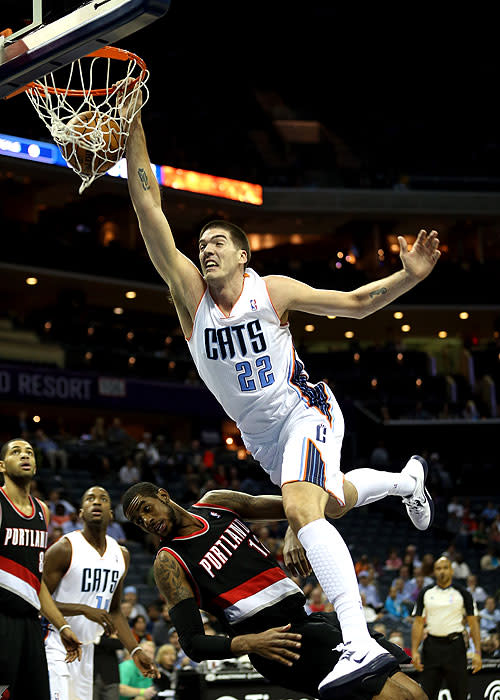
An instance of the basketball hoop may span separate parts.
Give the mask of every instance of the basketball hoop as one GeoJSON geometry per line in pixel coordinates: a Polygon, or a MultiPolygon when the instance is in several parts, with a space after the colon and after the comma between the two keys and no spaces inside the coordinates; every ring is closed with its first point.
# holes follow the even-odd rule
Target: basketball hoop
{"type": "Polygon", "coordinates": [[[97,178],[103,175],[123,157],[132,121],[149,97],[146,85],[149,73],[143,60],[131,52],[110,46],[106,46],[70,63],[66,68],[48,74],[23,88],[38,114],[50,132],[68,164],[81,178],[80,195],[97,178]],[[59,85],[64,80],[66,87],[56,87],[56,72],[59,85]],[[144,88],[143,102],[140,102],[141,88],[144,88]],[[61,76],[64,69],[67,76],[61,76]],[[105,87],[93,87],[99,84],[105,87]]]}

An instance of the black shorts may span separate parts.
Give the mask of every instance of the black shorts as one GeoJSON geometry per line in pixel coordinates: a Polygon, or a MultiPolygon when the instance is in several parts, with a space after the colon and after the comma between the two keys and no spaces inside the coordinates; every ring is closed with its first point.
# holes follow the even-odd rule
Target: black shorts
{"type": "MultiPolygon", "coordinates": [[[[335,647],[343,641],[338,619],[335,613],[313,613],[304,621],[293,623],[289,632],[302,634],[300,658],[290,667],[254,654],[249,655],[254,668],[271,682],[282,687],[305,693],[313,697],[317,697],[319,684],[332,669],[340,657],[340,652],[334,651],[335,647]]],[[[395,657],[393,668],[375,677],[371,677],[361,684],[359,690],[352,691],[349,697],[353,700],[365,700],[370,699],[381,691],[387,679],[398,671],[400,663],[407,663],[411,660],[401,648],[389,642],[381,635],[375,633],[371,635],[395,657]]]]}
{"type": "Polygon", "coordinates": [[[49,682],[47,664],[41,626],[37,614],[20,617],[13,617],[6,615],[2,612],[0,616],[0,686],[8,685],[11,700],[28,700],[32,698],[39,700],[50,700],[49,682]]]}

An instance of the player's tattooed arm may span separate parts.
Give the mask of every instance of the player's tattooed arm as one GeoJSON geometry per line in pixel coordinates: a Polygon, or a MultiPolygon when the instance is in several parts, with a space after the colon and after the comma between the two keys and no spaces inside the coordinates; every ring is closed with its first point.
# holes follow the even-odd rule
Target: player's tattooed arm
{"type": "Polygon", "coordinates": [[[207,505],[219,506],[233,510],[243,519],[256,521],[263,520],[282,520],[286,518],[283,507],[282,496],[267,495],[255,496],[248,494],[224,489],[211,491],[205,494],[199,503],[207,505]]]}
{"type": "Polygon", "coordinates": [[[382,287],[374,290],[369,293],[369,297],[372,298],[379,295],[383,295],[387,293],[387,291],[388,291],[386,287],[382,287]]]}
{"type": "Polygon", "coordinates": [[[143,189],[145,190],[149,190],[150,188],[148,177],[148,176],[144,168],[139,168],[137,172],[138,172],[138,176],[141,183],[143,189]]]}
{"type": "Polygon", "coordinates": [[[186,599],[195,597],[193,589],[187,578],[185,573],[180,564],[167,551],[160,551],[156,558],[154,565],[154,576],[156,584],[160,592],[168,602],[169,607],[173,607],[180,602],[186,599]]]}

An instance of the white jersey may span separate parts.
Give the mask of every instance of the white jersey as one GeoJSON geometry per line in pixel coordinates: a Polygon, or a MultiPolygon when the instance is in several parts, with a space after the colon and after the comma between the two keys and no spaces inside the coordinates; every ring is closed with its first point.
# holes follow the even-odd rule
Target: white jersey
{"type": "MultiPolygon", "coordinates": [[[[118,584],[125,571],[125,561],[123,553],[117,541],[106,534],[106,549],[102,557],[96,549],[85,538],[82,531],[78,530],[63,536],[70,542],[72,549],[72,556],[70,565],[53,594],[53,599],[58,602],[84,604],[94,608],[103,608],[109,611],[111,600],[118,584]]],[[[68,618],[72,629],[83,644],[98,642],[103,632],[103,627],[81,615],[68,618]]],[[[65,656],[65,651],[60,639],[59,633],[49,624],[49,632],[46,642],[47,649],[57,647],[65,656]]]]}
{"type": "Polygon", "coordinates": [[[200,376],[231,418],[235,421],[243,437],[248,436],[249,444],[257,433],[261,437],[276,430],[298,405],[319,410],[327,420],[332,421],[329,399],[330,393],[323,383],[311,385],[303,365],[295,351],[288,323],[282,325],[270,298],[265,281],[253,269],[246,269],[242,291],[228,317],[216,305],[207,287],[196,312],[192,334],[187,343],[200,376]]]}

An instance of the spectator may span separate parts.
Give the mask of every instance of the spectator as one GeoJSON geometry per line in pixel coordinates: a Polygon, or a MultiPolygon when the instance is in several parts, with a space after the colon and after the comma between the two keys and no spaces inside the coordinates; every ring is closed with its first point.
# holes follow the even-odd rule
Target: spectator
{"type": "MultiPolygon", "coordinates": [[[[413,575],[415,572],[415,568],[420,567],[422,563],[418,556],[417,549],[416,545],[411,543],[406,546],[404,557],[411,559],[413,575]]],[[[404,560],[403,563],[407,563],[404,560]]]]}
{"type": "Polygon", "coordinates": [[[434,555],[431,553],[425,553],[422,558],[421,573],[426,577],[433,577],[434,571],[434,555]]]}
{"type": "Polygon", "coordinates": [[[464,408],[462,412],[463,419],[475,421],[480,419],[480,413],[478,409],[474,400],[469,399],[466,403],[464,408]]]}
{"type": "Polygon", "coordinates": [[[471,537],[472,545],[475,549],[484,550],[487,546],[489,542],[489,538],[488,527],[485,520],[480,520],[478,524],[478,528],[473,532],[471,537]]]}
{"type": "Polygon", "coordinates": [[[500,659],[500,633],[493,633],[488,637],[482,640],[481,647],[483,652],[483,656],[487,658],[496,659],[500,659]]]}
{"type": "Polygon", "coordinates": [[[405,645],[403,634],[400,630],[396,629],[389,634],[388,640],[393,643],[397,645],[404,650],[407,655],[411,657],[411,649],[405,645]]]}
{"type": "Polygon", "coordinates": [[[144,461],[147,466],[153,466],[157,464],[160,460],[160,456],[158,450],[154,444],[152,440],[152,434],[149,432],[144,432],[143,435],[142,441],[138,443],[137,448],[139,450],[143,453],[144,461]]]}
{"type": "Polygon", "coordinates": [[[474,574],[470,574],[467,578],[467,589],[471,594],[475,602],[478,606],[482,606],[486,600],[487,596],[486,591],[482,587],[477,585],[477,576],[474,574]]]}
{"type": "Polygon", "coordinates": [[[125,545],[127,540],[126,535],[121,525],[117,522],[113,520],[109,524],[106,531],[106,534],[113,538],[121,545],[125,545]]]}
{"type": "Polygon", "coordinates": [[[158,691],[168,690],[174,688],[175,672],[175,663],[177,659],[177,653],[175,647],[170,644],[163,644],[158,649],[156,656],[156,661],[161,678],[155,679],[154,684],[158,691]]]}
{"type": "Polygon", "coordinates": [[[500,621],[500,611],[496,606],[496,601],[494,596],[488,596],[486,599],[484,608],[479,612],[481,636],[486,637],[493,633],[498,631],[498,624],[500,621]]]}
{"type": "Polygon", "coordinates": [[[70,519],[70,515],[67,511],[63,503],[59,502],[60,503],[56,503],[55,508],[54,514],[52,515],[50,525],[55,526],[62,527],[64,523],[68,522],[70,519]]]}
{"type": "Polygon", "coordinates": [[[480,562],[480,568],[485,571],[498,569],[500,565],[499,559],[497,555],[496,549],[492,544],[487,548],[487,552],[481,557],[480,562]]]}
{"type": "Polygon", "coordinates": [[[124,588],[123,596],[123,600],[131,604],[131,611],[129,617],[134,618],[138,615],[143,615],[147,622],[148,619],[147,614],[144,606],[138,601],[137,590],[135,586],[130,585],[124,588]]]}
{"type": "Polygon", "coordinates": [[[82,529],[83,524],[76,510],[75,510],[69,514],[69,519],[62,524],[62,530],[64,535],[68,534],[68,533],[73,531],[82,529]]]}
{"type": "Polygon", "coordinates": [[[177,631],[176,631],[175,627],[171,627],[169,633],[169,641],[168,643],[173,645],[177,652],[177,658],[175,664],[176,671],[187,667],[195,668],[199,665],[189,658],[185,653],[180,644],[177,631]]]}
{"type": "Polygon", "coordinates": [[[361,600],[364,614],[367,624],[372,624],[378,620],[383,616],[383,612],[377,612],[372,606],[367,603],[365,593],[360,593],[361,600]]]}
{"type": "Polygon", "coordinates": [[[132,611],[132,603],[128,600],[122,600],[120,605],[121,611],[127,620],[130,626],[131,613],[132,611]]]}
{"type": "Polygon", "coordinates": [[[305,605],[306,612],[309,614],[317,612],[321,612],[325,611],[326,603],[328,602],[324,593],[320,585],[316,585],[312,590],[309,596],[305,605]]]}
{"type": "Polygon", "coordinates": [[[461,579],[465,580],[471,573],[470,567],[464,560],[462,552],[457,552],[454,560],[452,563],[453,574],[455,578],[461,579]]]}
{"type": "Polygon", "coordinates": [[[147,614],[149,620],[147,624],[147,631],[152,635],[153,630],[155,622],[159,621],[161,614],[161,605],[157,602],[150,602],[146,607],[147,614]]]}
{"type": "Polygon", "coordinates": [[[373,580],[372,572],[364,570],[359,573],[359,586],[358,586],[360,594],[364,594],[367,604],[372,606],[377,611],[382,608],[382,603],[380,599],[377,587],[373,580]]]}
{"type": "MultiPolygon", "coordinates": [[[[149,700],[156,695],[156,690],[153,684],[153,680],[142,675],[131,658],[119,664],[120,688],[120,700],[126,700],[129,698],[138,696],[142,699],[149,700]]],[[[140,645],[146,655],[153,661],[155,654],[155,646],[153,641],[146,640],[140,643],[140,645]]]]}
{"type": "Polygon", "coordinates": [[[391,586],[385,600],[384,607],[386,614],[390,619],[398,621],[406,620],[410,614],[408,609],[401,599],[397,589],[395,586],[391,586]]]}
{"type": "Polygon", "coordinates": [[[124,485],[129,486],[140,481],[141,479],[141,473],[139,468],[135,462],[133,456],[127,456],[125,462],[125,464],[120,468],[119,473],[119,477],[120,483],[124,485]]]}
{"type": "Polygon", "coordinates": [[[369,570],[371,565],[368,555],[366,554],[362,554],[359,560],[355,562],[355,572],[359,579],[360,572],[369,570]]]}
{"type": "Polygon", "coordinates": [[[447,514],[455,513],[458,519],[462,518],[464,514],[464,507],[457,496],[453,496],[448,504],[447,509],[447,514]]]}
{"type": "Polygon", "coordinates": [[[168,610],[168,606],[165,602],[162,607],[160,617],[153,625],[153,629],[152,633],[155,644],[160,647],[167,643],[169,638],[169,634],[172,624],[168,610]]]}
{"type": "Polygon", "coordinates": [[[493,501],[489,500],[479,516],[484,519],[488,525],[493,521],[498,516],[499,512],[493,501]]]}
{"type": "Polygon", "coordinates": [[[35,437],[34,442],[36,446],[41,452],[43,456],[47,461],[52,471],[56,472],[58,463],[62,471],[67,470],[68,456],[66,450],[58,446],[56,442],[48,437],[42,429],[37,429],[35,432],[35,437]]]}
{"type": "Polygon", "coordinates": [[[372,451],[369,458],[369,463],[370,467],[375,468],[381,468],[386,469],[390,463],[390,457],[384,442],[383,440],[379,440],[376,447],[372,451]]]}
{"type": "Polygon", "coordinates": [[[123,448],[130,439],[129,435],[123,427],[121,423],[121,419],[118,417],[114,417],[111,425],[108,429],[106,433],[106,439],[108,443],[111,447],[123,448]]]}
{"type": "Polygon", "coordinates": [[[389,552],[388,558],[386,560],[384,568],[388,571],[397,571],[402,565],[402,560],[399,556],[397,548],[392,548],[389,552]]]}
{"type": "Polygon", "coordinates": [[[104,417],[96,417],[95,421],[90,430],[90,436],[93,441],[104,444],[106,442],[107,432],[105,426],[104,417]]]}
{"type": "Polygon", "coordinates": [[[147,632],[146,628],[147,624],[145,616],[140,614],[130,619],[130,625],[132,632],[138,643],[145,641],[153,641],[152,636],[147,632]]]}

